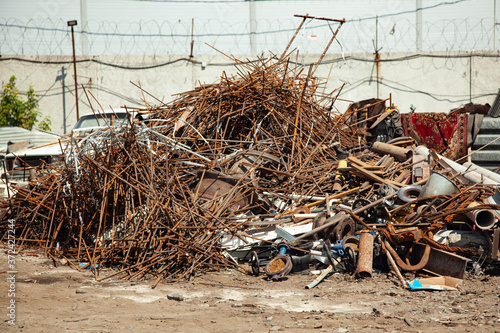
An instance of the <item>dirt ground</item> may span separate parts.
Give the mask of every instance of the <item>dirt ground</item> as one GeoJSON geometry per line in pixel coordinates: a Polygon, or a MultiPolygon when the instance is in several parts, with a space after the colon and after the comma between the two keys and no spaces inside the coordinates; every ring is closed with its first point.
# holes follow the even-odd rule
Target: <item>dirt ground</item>
{"type": "MultiPolygon", "coordinates": [[[[304,287],[316,277],[309,274],[292,274],[283,282],[268,282],[262,277],[247,276],[235,271],[223,271],[195,277],[191,280],[172,284],[160,283],[155,290],[151,288],[153,281],[138,281],[108,280],[98,283],[88,270],[79,271],[68,266],[59,265],[54,267],[53,261],[40,254],[20,254],[15,257],[15,284],[10,284],[6,248],[2,246],[0,256],[0,307],[3,319],[0,324],[0,332],[152,332],[156,331],[171,332],[390,332],[500,332],[500,276],[467,277],[461,291],[403,291],[395,277],[387,274],[375,274],[371,279],[357,280],[347,275],[331,275],[316,288],[309,290],[304,287]],[[15,327],[9,323],[9,308],[13,298],[15,302],[15,327]],[[15,297],[9,296],[9,290],[15,288],[15,297]]],[[[111,274],[111,270],[101,271],[101,277],[111,274]]]]}

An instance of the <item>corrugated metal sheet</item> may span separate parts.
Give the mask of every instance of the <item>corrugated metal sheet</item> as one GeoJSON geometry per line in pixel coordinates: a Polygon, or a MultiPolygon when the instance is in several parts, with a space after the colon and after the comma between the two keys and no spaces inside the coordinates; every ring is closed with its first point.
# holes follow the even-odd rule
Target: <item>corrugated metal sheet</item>
{"type": "Polygon", "coordinates": [[[53,134],[46,133],[36,130],[31,131],[18,127],[0,127],[0,151],[4,151],[6,148],[9,141],[16,143],[25,141],[29,141],[31,145],[43,145],[58,139],[60,137],[53,134]]]}
{"type": "Polygon", "coordinates": [[[495,100],[488,113],[488,116],[493,117],[499,117],[500,115],[500,89],[499,89],[496,97],[495,100]]]}
{"type": "Polygon", "coordinates": [[[483,120],[480,130],[472,146],[472,150],[471,161],[480,166],[496,171],[500,166],[500,118],[495,118],[487,116],[483,120]]]}

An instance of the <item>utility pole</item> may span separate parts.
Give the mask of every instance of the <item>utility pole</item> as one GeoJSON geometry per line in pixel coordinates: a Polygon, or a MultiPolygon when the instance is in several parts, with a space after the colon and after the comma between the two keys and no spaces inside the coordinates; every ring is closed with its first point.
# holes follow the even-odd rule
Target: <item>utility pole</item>
{"type": "Polygon", "coordinates": [[[61,75],[59,75],[56,77],[56,81],[61,81],[62,87],[62,96],[63,116],[63,133],[66,133],[67,128],[66,123],[66,106],[65,101],[66,103],[65,94],[65,78],[67,74],[65,72],[65,68],[63,65],[61,71],[62,69],[61,75]]]}
{"type": "Polygon", "coordinates": [[[77,20],[70,20],[72,21],[67,21],[67,25],[71,27],[72,44],[73,58],[74,75],[75,87],[76,110],[76,114],[77,122],[79,119],[79,113],[78,92],[77,76],[76,63],[75,51],[74,32],[74,26],[77,25],[77,20]]]}

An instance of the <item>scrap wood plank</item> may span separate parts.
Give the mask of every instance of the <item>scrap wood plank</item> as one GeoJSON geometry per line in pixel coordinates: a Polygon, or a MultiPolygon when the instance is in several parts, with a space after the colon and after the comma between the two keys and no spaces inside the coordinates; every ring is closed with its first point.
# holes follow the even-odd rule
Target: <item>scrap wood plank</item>
{"type": "Polygon", "coordinates": [[[359,172],[369,178],[373,180],[387,185],[395,189],[395,190],[399,190],[399,188],[405,186],[405,184],[398,183],[390,180],[381,178],[373,173],[353,163],[353,164],[350,165],[359,172]]]}

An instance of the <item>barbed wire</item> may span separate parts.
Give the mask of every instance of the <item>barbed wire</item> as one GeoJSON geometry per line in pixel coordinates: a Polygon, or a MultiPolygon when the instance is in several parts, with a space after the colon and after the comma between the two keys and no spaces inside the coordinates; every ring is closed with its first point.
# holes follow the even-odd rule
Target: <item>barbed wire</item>
{"type": "MultiPolygon", "coordinates": [[[[291,19],[283,21],[259,20],[254,34],[249,34],[250,26],[247,21],[232,25],[213,19],[194,19],[194,21],[177,21],[100,22],[89,22],[87,34],[75,30],[76,55],[82,55],[82,38],[87,36],[89,55],[78,57],[78,62],[95,62],[103,65],[129,70],[138,70],[169,66],[183,62],[202,66],[202,62],[195,57],[204,55],[204,61],[213,56],[213,61],[208,60],[210,66],[227,66],[233,63],[231,58],[224,62],[217,56],[221,53],[248,56],[271,52],[279,55],[285,48],[298,25],[297,20],[291,19]],[[192,40],[194,56],[190,57],[192,40]]],[[[372,76],[352,78],[350,72],[367,62],[375,64],[374,48],[384,55],[379,61],[383,63],[404,62],[413,70],[419,70],[421,75],[443,68],[453,71],[470,61],[469,57],[492,57],[496,63],[500,62],[499,54],[490,52],[495,46],[493,39],[495,35],[493,20],[484,19],[444,20],[423,24],[421,29],[420,48],[417,53],[417,30],[414,20],[391,16],[386,18],[352,20],[343,25],[338,39],[322,62],[324,66],[336,66],[335,76],[344,83],[350,81],[345,93],[376,79],[372,76]],[[413,61],[420,58],[432,58],[430,62],[413,61]],[[393,54],[398,52],[407,53],[407,55],[393,54]]],[[[30,21],[23,23],[17,19],[0,19],[0,61],[17,61],[39,63],[48,65],[72,63],[66,56],[72,55],[70,31],[65,21],[48,19],[41,23],[30,21]],[[44,57],[18,57],[18,55],[38,55],[44,57]]],[[[307,20],[293,45],[300,55],[290,60],[307,67],[307,54],[316,55],[322,53],[336,26],[307,20]]],[[[399,82],[381,81],[382,85],[401,91],[425,94],[438,101],[459,102],[468,100],[469,96],[440,95],[415,89],[411,78],[400,78],[399,82]]],[[[116,94],[107,88],[101,87],[109,93],[116,94]]]]}
{"type": "MultiPolygon", "coordinates": [[[[278,53],[285,48],[298,25],[297,19],[277,20],[257,20],[255,31],[250,31],[249,21],[242,21],[231,25],[220,20],[194,18],[193,20],[157,21],[153,20],[132,22],[105,22],[89,21],[85,31],[75,30],[75,44],[77,56],[83,54],[84,50],[88,50],[87,55],[97,56],[102,55],[214,55],[220,52],[237,55],[255,55],[271,51],[278,53]]],[[[338,45],[333,45],[330,51],[334,53],[372,53],[377,49],[384,53],[421,51],[424,52],[490,50],[495,48],[495,27],[493,18],[444,19],[432,22],[424,22],[417,32],[416,21],[396,16],[389,16],[376,19],[363,19],[351,20],[344,24],[338,37],[338,45]]],[[[40,22],[0,18],[0,51],[2,55],[52,55],[56,56],[72,54],[70,29],[65,21],[48,19],[40,22]]],[[[322,53],[331,36],[333,27],[319,21],[307,21],[297,37],[293,46],[302,54],[315,54],[322,53]]]]}

